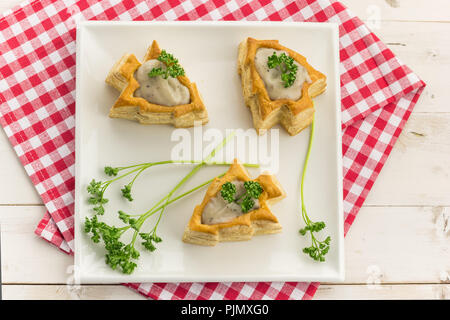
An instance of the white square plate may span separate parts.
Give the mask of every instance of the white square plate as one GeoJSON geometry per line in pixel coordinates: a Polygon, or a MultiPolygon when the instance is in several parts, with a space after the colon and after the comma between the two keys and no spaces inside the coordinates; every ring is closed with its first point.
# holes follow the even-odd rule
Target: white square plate
{"type": "MultiPolygon", "coordinates": [[[[89,21],[80,23],[77,30],[76,139],[75,245],[76,277],[83,283],[226,281],[338,281],[344,278],[340,94],[338,44],[338,29],[336,24],[245,22],[108,22],[89,21]],[[210,131],[214,128],[224,131],[231,128],[253,129],[251,115],[243,100],[236,62],[238,44],[248,36],[258,39],[278,39],[281,44],[294,50],[307,57],[309,63],[327,76],[328,87],[325,93],[315,98],[316,114],[316,133],[307,174],[305,196],[309,215],[313,221],[325,220],[327,227],[319,236],[331,235],[331,248],[324,263],[315,262],[302,252],[302,248],[310,245],[310,238],[299,235],[298,231],[303,225],[299,196],[300,176],[308,144],[309,128],[292,138],[279,125],[258,140],[270,138],[276,139],[270,150],[280,149],[275,155],[279,162],[277,176],[288,196],[271,208],[284,229],[280,234],[256,236],[251,241],[221,243],[214,247],[205,247],[182,243],[181,237],[195,206],[202,201],[206,188],[169,206],[158,229],[163,241],[153,253],[141,249],[138,267],[131,276],[112,270],[105,264],[103,247],[94,245],[83,231],[83,223],[86,215],[92,215],[92,208],[87,202],[86,186],[94,178],[104,180],[103,167],[107,165],[122,166],[138,163],[170,159],[172,149],[178,142],[171,139],[174,127],[165,125],[144,126],[132,121],[108,118],[108,112],[119,93],[105,84],[105,78],[112,65],[125,53],[134,53],[140,60],[153,40],[157,40],[161,47],[177,57],[191,81],[196,83],[208,110],[210,122],[202,128],[179,129],[175,132],[192,133],[196,130],[210,131]]],[[[136,183],[133,191],[134,201],[130,203],[122,198],[119,190],[125,182],[113,185],[105,196],[110,200],[106,207],[105,221],[121,226],[116,214],[119,209],[129,213],[142,213],[167,193],[193,166],[187,165],[151,167],[136,183]]],[[[224,172],[227,168],[215,166],[202,169],[180,191],[187,190],[224,172]]],[[[247,161],[251,154],[237,154],[242,161],[247,161]]],[[[249,172],[255,177],[260,169],[253,169],[249,172]]]]}

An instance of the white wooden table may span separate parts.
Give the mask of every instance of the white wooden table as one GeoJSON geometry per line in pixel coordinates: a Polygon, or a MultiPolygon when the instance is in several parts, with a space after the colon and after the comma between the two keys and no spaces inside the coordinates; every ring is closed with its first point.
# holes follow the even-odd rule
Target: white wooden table
{"type": "MultiPolygon", "coordinates": [[[[450,90],[448,76],[450,72],[450,0],[343,0],[345,4],[364,20],[371,24],[373,31],[408,65],[425,81],[428,85],[358,216],[346,238],[346,279],[344,283],[327,283],[321,285],[315,299],[394,299],[401,298],[450,299],[450,90]]],[[[73,259],[35,236],[33,231],[46,210],[4,134],[0,129],[0,210],[3,299],[143,299],[140,295],[119,285],[95,285],[83,286],[78,290],[68,290],[66,283],[71,280],[73,259]]],[[[21,0],[0,0],[0,11],[6,11],[21,0]]]]}

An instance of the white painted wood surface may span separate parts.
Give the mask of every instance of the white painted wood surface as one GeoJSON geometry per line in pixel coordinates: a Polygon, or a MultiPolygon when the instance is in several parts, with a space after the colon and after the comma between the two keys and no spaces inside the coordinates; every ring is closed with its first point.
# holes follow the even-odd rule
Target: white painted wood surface
{"type": "MultiPolygon", "coordinates": [[[[427,87],[358,216],[346,238],[346,282],[338,284],[322,284],[315,296],[319,299],[450,299],[450,105],[450,93],[447,76],[450,71],[450,0],[343,0],[344,4],[368,23],[372,23],[374,12],[379,13],[380,23],[374,31],[385,43],[427,83],[427,87]]],[[[76,288],[65,285],[71,281],[73,260],[33,234],[34,229],[45,210],[39,197],[35,191],[2,131],[0,137],[0,210],[3,295],[4,299],[141,299],[141,295],[121,286],[90,285],[76,288]]],[[[0,0],[0,11],[5,11],[21,0],[0,0]]]]}

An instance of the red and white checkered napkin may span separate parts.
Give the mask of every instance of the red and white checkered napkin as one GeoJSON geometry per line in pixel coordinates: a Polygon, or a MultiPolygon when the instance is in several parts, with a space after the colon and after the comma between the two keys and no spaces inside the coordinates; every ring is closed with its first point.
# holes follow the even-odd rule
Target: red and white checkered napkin
{"type": "MultiPolygon", "coordinates": [[[[403,65],[383,43],[356,17],[339,2],[332,0],[281,0],[271,1],[263,0],[247,2],[237,0],[187,1],[171,0],[167,1],[75,0],[44,0],[27,2],[2,16],[0,22],[0,121],[10,141],[47,208],[48,212],[38,226],[35,233],[69,253],[73,248],[74,169],[75,53],[75,21],[81,19],[110,20],[268,20],[332,22],[340,24],[340,56],[343,132],[343,153],[345,232],[349,229],[390,152],[425,85],[407,66],[403,65]]],[[[146,296],[158,299],[311,299],[319,283],[265,283],[219,283],[127,284],[146,296]]]]}

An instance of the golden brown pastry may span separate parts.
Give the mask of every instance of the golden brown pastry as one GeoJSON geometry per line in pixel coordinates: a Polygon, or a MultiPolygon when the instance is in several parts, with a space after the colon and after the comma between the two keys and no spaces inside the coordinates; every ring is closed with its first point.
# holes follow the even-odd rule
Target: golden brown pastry
{"type": "Polygon", "coordinates": [[[208,123],[208,115],[204,104],[200,96],[195,83],[192,83],[185,75],[174,78],[169,78],[170,84],[167,79],[165,85],[173,91],[174,83],[179,86],[175,89],[183,93],[187,99],[185,103],[174,105],[173,101],[177,102],[177,98],[171,100],[165,105],[150,101],[136,94],[142,89],[137,79],[137,75],[141,66],[148,61],[157,59],[161,53],[161,51],[156,41],[154,41],[147,51],[142,63],[138,61],[134,54],[125,54],[111,69],[106,79],[106,83],[117,89],[121,94],[110,110],[109,116],[113,118],[121,118],[138,121],[142,124],[172,124],[176,127],[192,127],[195,121],[199,121],[203,124],[208,123]]]}
{"type": "MultiPolygon", "coordinates": [[[[243,93],[246,105],[250,108],[252,114],[254,127],[259,134],[264,134],[265,129],[269,129],[279,122],[287,131],[291,135],[295,135],[308,126],[312,121],[314,113],[314,107],[312,99],[326,90],[326,76],[307,63],[306,58],[294,51],[279,44],[277,40],[257,40],[252,38],[248,38],[239,44],[238,61],[238,73],[240,74],[243,93]],[[261,70],[261,65],[256,65],[255,60],[258,56],[265,57],[263,52],[266,48],[270,49],[271,55],[275,50],[278,53],[284,52],[293,58],[298,67],[297,81],[298,88],[297,92],[292,92],[294,88],[289,88],[286,92],[285,98],[280,98],[279,92],[272,91],[268,92],[268,84],[271,90],[274,86],[270,83],[266,83],[262,78],[260,72],[271,72],[267,66],[267,58],[264,62],[267,70],[261,70]]],[[[269,75],[267,81],[274,79],[269,75]]],[[[283,96],[283,90],[278,90],[283,96]]]]}
{"type": "Polygon", "coordinates": [[[282,228],[277,219],[269,208],[269,205],[277,202],[285,197],[285,193],[277,180],[274,176],[267,174],[262,174],[254,180],[252,180],[243,166],[236,159],[224,176],[220,178],[216,178],[210,185],[201,204],[195,207],[193,214],[185,230],[182,240],[188,243],[213,246],[222,241],[238,241],[251,239],[253,235],[271,234],[280,232],[282,228]],[[255,181],[259,183],[262,188],[262,192],[254,204],[251,210],[245,213],[237,211],[231,205],[239,206],[238,204],[232,203],[228,203],[223,199],[220,192],[223,185],[228,182],[234,183],[237,187],[237,191],[236,196],[239,197],[239,189],[244,181],[255,181]],[[225,201],[226,206],[221,202],[225,201]]]}

